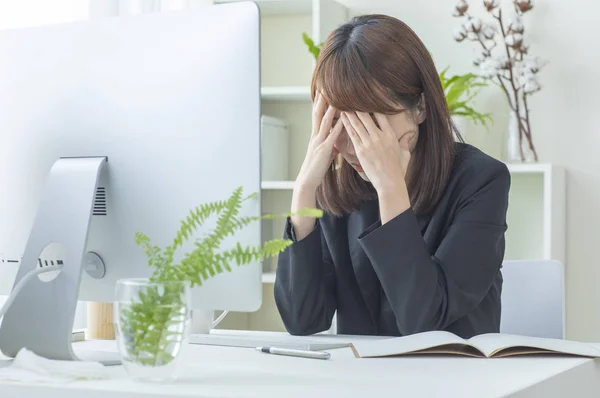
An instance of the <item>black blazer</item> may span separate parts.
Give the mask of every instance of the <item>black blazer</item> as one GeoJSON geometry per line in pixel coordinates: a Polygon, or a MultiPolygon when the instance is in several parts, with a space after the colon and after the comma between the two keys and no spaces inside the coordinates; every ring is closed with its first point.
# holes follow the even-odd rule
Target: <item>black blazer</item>
{"type": "MultiPolygon", "coordinates": [[[[315,229],[306,237],[294,243],[279,255],[274,292],[277,306],[288,333],[306,335],[324,331],[330,328],[334,314],[337,310],[337,329],[340,334],[380,335],[397,336],[432,330],[447,330],[465,338],[484,333],[499,331],[501,307],[500,303],[502,280],[500,269],[505,249],[506,216],[510,183],[510,175],[505,164],[466,144],[458,144],[452,173],[443,196],[434,210],[427,214],[416,214],[411,208],[385,224],[381,225],[377,200],[365,202],[358,210],[339,218],[327,213],[317,221],[315,229]]],[[[288,218],[284,238],[293,239],[293,232],[288,218]]]]}

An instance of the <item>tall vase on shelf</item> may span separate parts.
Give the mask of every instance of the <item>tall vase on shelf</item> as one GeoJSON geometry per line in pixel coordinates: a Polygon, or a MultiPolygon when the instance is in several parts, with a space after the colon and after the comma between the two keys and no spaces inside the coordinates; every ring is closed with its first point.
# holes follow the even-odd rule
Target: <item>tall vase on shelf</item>
{"type": "MultiPolygon", "coordinates": [[[[523,126],[519,124],[519,117],[516,111],[512,110],[509,110],[509,120],[506,141],[505,160],[510,163],[528,163],[537,161],[537,154],[532,143],[528,138],[523,126]]],[[[520,122],[523,122],[522,117],[520,122]]]]}
{"type": "Polygon", "coordinates": [[[510,114],[505,153],[507,162],[538,162],[538,156],[533,142],[528,97],[541,90],[537,75],[546,62],[537,57],[531,57],[529,47],[525,42],[523,16],[534,8],[532,0],[513,0],[507,10],[501,8],[499,0],[483,0],[483,6],[491,16],[488,22],[470,13],[469,4],[466,0],[459,0],[454,7],[454,16],[467,19],[455,32],[454,37],[457,42],[469,41],[477,43],[481,51],[473,63],[480,68],[480,75],[495,81],[505,94],[508,104],[510,114]]]}

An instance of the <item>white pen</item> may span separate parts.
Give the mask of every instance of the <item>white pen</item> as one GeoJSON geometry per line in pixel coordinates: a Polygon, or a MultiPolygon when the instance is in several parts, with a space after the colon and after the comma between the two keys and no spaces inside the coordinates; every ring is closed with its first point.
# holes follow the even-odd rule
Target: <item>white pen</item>
{"type": "Polygon", "coordinates": [[[265,353],[273,354],[278,355],[291,356],[308,358],[317,359],[329,359],[330,355],[328,352],[290,349],[265,346],[263,347],[257,347],[256,350],[265,353]]]}

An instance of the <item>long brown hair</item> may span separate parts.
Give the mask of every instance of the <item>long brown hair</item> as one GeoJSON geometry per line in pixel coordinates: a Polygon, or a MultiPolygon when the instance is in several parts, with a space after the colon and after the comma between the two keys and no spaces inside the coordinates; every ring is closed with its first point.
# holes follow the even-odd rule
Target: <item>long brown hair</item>
{"type": "MultiPolygon", "coordinates": [[[[417,213],[430,211],[437,203],[443,194],[452,168],[455,148],[453,132],[461,139],[452,122],[437,70],[431,57],[421,40],[406,24],[395,18],[384,15],[365,15],[354,18],[331,33],[322,48],[313,75],[311,91],[314,99],[317,89],[321,91],[329,104],[342,111],[375,112],[393,114],[405,109],[411,112],[416,109],[424,95],[426,117],[419,127],[419,137],[412,155],[406,180],[412,208],[417,213]]],[[[317,192],[317,198],[320,208],[339,216],[357,209],[361,202],[377,198],[377,194],[370,183],[365,182],[351,166],[342,160],[339,168],[332,167],[327,173],[317,192]]]]}

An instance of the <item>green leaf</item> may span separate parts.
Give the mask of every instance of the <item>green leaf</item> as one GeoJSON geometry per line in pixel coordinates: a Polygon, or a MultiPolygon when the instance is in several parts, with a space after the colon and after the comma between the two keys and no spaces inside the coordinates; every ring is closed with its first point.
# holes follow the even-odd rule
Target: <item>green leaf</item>
{"type": "Polygon", "coordinates": [[[307,45],[309,53],[313,55],[314,59],[317,60],[319,56],[321,48],[323,43],[319,44],[320,45],[315,45],[314,41],[309,37],[307,33],[303,33],[302,36],[304,43],[307,45]]]}
{"type": "Polygon", "coordinates": [[[476,124],[481,122],[487,129],[487,122],[494,123],[490,113],[484,114],[480,113],[473,107],[472,103],[479,93],[480,88],[488,86],[489,80],[473,73],[469,73],[462,75],[455,75],[448,78],[447,74],[448,66],[440,74],[440,81],[443,89],[451,116],[460,116],[472,121],[476,124]]]}

